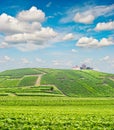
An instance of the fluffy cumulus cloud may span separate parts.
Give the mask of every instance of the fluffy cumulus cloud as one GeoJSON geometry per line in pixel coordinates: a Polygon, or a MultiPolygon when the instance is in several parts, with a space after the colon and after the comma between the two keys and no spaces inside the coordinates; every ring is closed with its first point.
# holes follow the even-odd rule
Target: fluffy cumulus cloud
{"type": "Polygon", "coordinates": [[[74,39],[74,35],[71,33],[66,34],[63,38],[64,41],[65,39],[65,41],[74,39]]]}
{"type": "Polygon", "coordinates": [[[96,31],[109,30],[114,30],[114,21],[110,22],[106,22],[108,23],[102,22],[104,23],[98,23],[95,28],[96,31]]]}
{"type": "Polygon", "coordinates": [[[33,6],[34,7],[32,7],[28,10],[20,12],[17,16],[18,19],[22,21],[31,22],[38,21],[39,22],[43,22],[45,19],[45,13],[41,10],[40,10],[33,6]]]}
{"type": "Polygon", "coordinates": [[[33,6],[28,10],[22,11],[15,17],[13,17],[4,13],[0,15],[0,32],[3,33],[4,37],[0,43],[0,48],[4,48],[10,46],[14,46],[23,51],[25,50],[26,51],[34,50],[36,48],[41,48],[49,46],[49,43],[50,45],[52,39],[54,39],[57,35],[57,34],[52,28],[48,27],[44,27],[43,28],[42,23],[45,19],[45,13],[33,6]],[[30,47],[33,46],[32,48],[30,47]]]}
{"type": "Polygon", "coordinates": [[[33,43],[31,42],[38,44],[42,44],[43,41],[44,43],[46,39],[48,42],[48,39],[50,39],[56,36],[56,31],[55,33],[53,29],[48,27],[47,28],[43,28],[42,26],[41,30],[37,31],[36,31],[33,33],[22,33],[11,35],[6,36],[5,39],[6,42],[17,43],[27,43],[28,42],[33,43]]]}
{"type": "Polygon", "coordinates": [[[114,10],[114,4],[113,4],[109,6],[97,6],[91,7],[87,9],[86,7],[85,10],[80,10],[78,13],[77,10],[73,19],[76,23],[77,22],[87,24],[91,24],[94,20],[96,18],[100,16],[106,15],[104,16],[106,16],[110,14],[112,14],[112,13],[114,10]]]}
{"type": "Polygon", "coordinates": [[[76,46],[83,47],[101,47],[105,46],[114,45],[114,43],[113,39],[109,38],[103,38],[100,40],[94,39],[96,38],[88,37],[90,38],[86,37],[83,37],[79,39],[76,45],[76,46]]]}
{"type": "Polygon", "coordinates": [[[75,23],[76,22],[83,23],[87,24],[92,23],[95,18],[94,15],[90,14],[86,15],[85,13],[80,14],[82,13],[77,13],[74,18],[75,23]]]}
{"type": "Polygon", "coordinates": [[[18,19],[8,15],[4,13],[0,15],[0,24],[1,22],[0,27],[0,32],[1,32],[7,35],[17,33],[29,32],[29,33],[34,31],[42,29],[41,28],[41,24],[39,22],[35,21],[31,23],[26,22],[22,21],[19,21],[18,19]]]}

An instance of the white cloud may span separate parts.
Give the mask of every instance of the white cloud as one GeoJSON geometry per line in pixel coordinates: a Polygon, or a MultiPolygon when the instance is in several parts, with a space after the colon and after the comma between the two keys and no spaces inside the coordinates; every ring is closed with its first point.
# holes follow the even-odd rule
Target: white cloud
{"type": "Polygon", "coordinates": [[[25,29],[23,27],[25,26],[21,24],[23,23],[19,23],[19,21],[15,18],[4,13],[0,15],[0,32],[5,33],[16,33],[21,32],[25,29]]]}
{"type": "Polygon", "coordinates": [[[104,23],[98,23],[95,28],[96,31],[109,30],[114,30],[114,21],[110,22],[106,22],[108,23],[102,22],[104,23]]]}
{"type": "Polygon", "coordinates": [[[31,43],[35,42],[39,44],[41,44],[43,43],[41,42],[46,40],[47,41],[56,36],[57,34],[53,29],[48,27],[47,28],[43,28],[42,26],[41,30],[37,31],[33,33],[23,33],[11,35],[5,37],[5,41],[7,42],[16,43],[24,43],[31,42],[29,43],[33,42],[31,43]]]}
{"type": "Polygon", "coordinates": [[[29,32],[34,32],[34,31],[42,29],[41,28],[41,24],[39,22],[35,22],[35,21],[31,23],[20,21],[18,19],[4,13],[0,15],[0,32],[1,32],[7,35],[15,33],[20,33],[27,32],[31,33],[29,32]]]}
{"type": "Polygon", "coordinates": [[[112,15],[113,10],[114,12],[114,4],[106,6],[98,6],[90,7],[90,8],[80,12],[77,12],[74,17],[74,21],[77,22],[87,24],[89,24],[93,22],[95,18],[100,17],[98,16],[103,16],[104,14],[104,16],[112,14],[110,15],[112,15]]]}
{"type": "Polygon", "coordinates": [[[111,58],[108,56],[103,57],[101,60],[106,61],[107,61],[111,58]]]}
{"type": "Polygon", "coordinates": [[[71,33],[66,34],[63,38],[64,41],[65,39],[65,41],[74,39],[74,35],[71,33]]]}
{"type": "Polygon", "coordinates": [[[9,15],[5,14],[4,13],[0,15],[0,32],[3,33],[3,37],[1,41],[0,39],[0,48],[13,47],[15,47],[20,50],[25,51],[31,51],[36,49],[41,48],[47,47],[51,45],[52,41],[57,35],[57,34],[52,28],[48,27],[42,27],[41,22],[45,19],[45,15],[42,11],[37,9],[37,8],[33,6],[28,10],[25,11],[21,11],[17,16],[18,17],[13,17],[9,15]]]}
{"type": "Polygon", "coordinates": [[[7,48],[8,47],[8,43],[4,42],[1,42],[0,44],[0,48],[7,48]]]}
{"type": "MultiPolygon", "coordinates": [[[[24,44],[26,43],[22,44],[24,43],[21,44],[13,45],[15,47],[19,50],[23,52],[31,51],[36,50],[40,47],[39,46],[35,44],[30,43],[24,44]]],[[[42,48],[42,45],[41,46],[42,48]]]]}
{"type": "Polygon", "coordinates": [[[114,4],[110,5],[109,5],[93,6],[89,5],[85,6],[82,8],[78,7],[80,8],[74,7],[66,11],[66,17],[63,17],[60,21],[61,23],[65,23],[72,22],[72,21],[86,24],[91,24],[97,17],[102,16],[106,17],[114,14],[113,11],[114,13],[114,4]]]}
{"type": "Polygon", "coordinates": [[[1,58],[0,59],[0,63],[4,63],[9,62],[13,60],[12,58],[6,55],[1,58]]]}
{"type": "Polygon", "coordinates": [[[4,60],[7,61],[11,60],[12,59],[8,56],[4,56],[4,60]]]}
{"type": "Polygon", "coordinates": [[[45,19],[45,13],[41,10],[37,9],[36,7],[32,6],[29,10],[25,10],[20,12],[17,16],[18,19],[22,21],[31,22],[37,21],[38,22],[43,22],[45,19]]]}
{"type": "Polygon", "coordinates": [[[95,39],[91,37],[90,38],[86,37],[81,37],[78,41],[76,45],[76,46],[83,47],[100,47],[107,46],[114,45],[114,41],[110,38],[103,38],[100,40],[95,39]]]}
{"type": "Polygon", "coordinates": [[[98,40],[94,39],[91,37],[90,38],[86,37],[81,37],[78,41],[76,45],[76,46],[85,47],[89,47],[96,46],[98,44],[98,40]]]}
{"type": "Polygon", "coordinates": [[[95,18],[94,15],[90,14],[87,15],[83,13],[84,14],[78,13],[77,13],[74,18],[75,23],[76,22],[88,24],[92,23],[95,18]]]}

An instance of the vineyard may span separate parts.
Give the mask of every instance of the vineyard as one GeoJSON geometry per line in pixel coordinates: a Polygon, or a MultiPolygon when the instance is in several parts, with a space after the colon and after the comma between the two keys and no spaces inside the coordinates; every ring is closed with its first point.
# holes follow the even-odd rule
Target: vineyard
{"type": "Polygon", "coordinates": [[[0,98],[0,129],[3,130],[55,130],[113,130],[114,128],[114,112],[113,114],[114,106],[114,99],[108,98],[97,99],[93,98],[79,99],[75,98],[59,97],[29,97],[31,96],[25,97],[15,97],[17,98],[9,97],[5,96],[0,98]]]}
{"type": "Polygon", "coordinates": [[[72,70],[46,69],[35,68],[25,69],[8,70],[0,73],[0,130],[114,130],[114,74],[109,74],[103,73],[91,70],[76,71],[72,70]]]}
{"type": "Polygon", "coordinates": [[[112,74],[108,74],[95,71],[91,70],[84,70],[80,71],[70,70],[48,69],[34,68],[25,68],[27,69],[24,69],[8,70],[0,73],[0,95],[17,95],[17,96],[21,95],[25,96],[24,95],[28,96],[31,95],[45,95],[60,96],[79,97],[114,97],[114,75],[112,74]],[[45,86],[45,90],[44,88],[45,86]]]}

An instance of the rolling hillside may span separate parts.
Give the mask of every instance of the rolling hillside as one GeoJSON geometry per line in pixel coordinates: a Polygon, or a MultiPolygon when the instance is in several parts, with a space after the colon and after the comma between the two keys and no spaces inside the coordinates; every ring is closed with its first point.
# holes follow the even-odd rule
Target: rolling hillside
{"type": "Polygon", "coordinates": [[[103,73],[91,70],[83,70],[79,71],[73,70],[69,70],[51,69],[31,68],[26,68],[24,69],[8,70],[0,73],[0,95],[9,96],[7,95],[16,96],[62,96],[81,97],[114,97],[114,74],[111,74],[103,73]]]}

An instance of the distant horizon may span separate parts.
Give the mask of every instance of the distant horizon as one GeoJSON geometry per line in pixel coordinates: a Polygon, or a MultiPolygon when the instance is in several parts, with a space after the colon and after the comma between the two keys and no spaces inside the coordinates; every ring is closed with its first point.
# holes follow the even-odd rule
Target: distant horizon
{"type": "MultiPolygon", "coordinates": [[[[34,68],[43,69],[54,69],[67,70],[72,70],[74,69],[72,68],[56,68],[42,67],[28,67],[32,69],[34,68]]],[[[8,69],[1,71],[0,72],[0,73],[6,71],[10,70],[23,69],[28,69],[26,68],[22,68],[24,67],[20,68],[16,68],[8,69]]],[[[93,71],[101,72],[101,73],[114,74],[114,73],[110,73],[98,70],[93,68],[93,71]]],[[[81,70],[73,70],[75,71],[85,71],[83,69],[81,70]]],[[[88,71],[89,71],[89,70],[88,69],[88,71]]],[[[90,69],[90,71],[91,71],[91,70],[90,69]]]]}
{"type": "Polygon", "coordinates": [[[9,1],[5,0],[0,2],[0,72],[7,70],[18,68],[48,68],[69,69],[76,65],[84,64],[102,72],[110,73],[114,74],[114,1],[112,0],[105,1],[95,0],[94,1],[90,0],[85,1],[83,0],[78,1],[74,0],[69,1],[63,0],[62,1],[58,0],[57,1],[49,0],[42,1],[34,0],[32,1],[28,0],[24,1],[20,0],[14,1],[9,1]]]}

